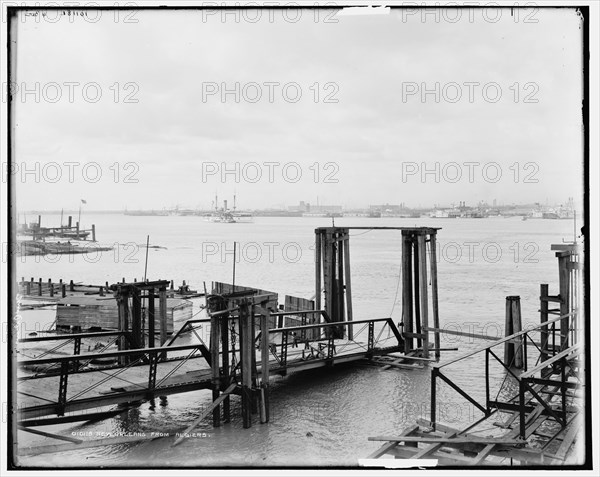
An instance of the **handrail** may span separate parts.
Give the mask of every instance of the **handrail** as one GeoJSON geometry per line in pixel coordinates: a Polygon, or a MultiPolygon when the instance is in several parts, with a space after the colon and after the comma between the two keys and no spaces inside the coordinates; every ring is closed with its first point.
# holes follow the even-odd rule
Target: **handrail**
{"type": "Polygon", "coordinates": [[[32,359],[17,361],[17,365],[30,365],[54,363],[67,363],[71,361],[83,361],[87,359],[93,359],[99,357],[105,358],[110,357],[133,356],[141,354],[152,354],[164,352],[181,351],[194,349],[198,349],[203,345],[199,344],[195,344],[193,345],[169,346],[150,348],[143,348],[127,350],[106,352],[102,353],[83,354],[77,355],[56,357],[52,358],[32,359]]]}
{"type": "Polygon", "coordinates": [[[332,327],[342,325],[349,325],[374,322],[379,322],[391,320],[391,317],[382,318],[359,320],[346,321],[334,322],[322,323],[307,325],[300,325],[292,327],[277,328],[269,329],[269,333],[276,333],[303,330],[313,329],[317,328],[332,327]]]}
{"type": "Polygon", "coordinates": [[[72,334],[68,333],[52,336],[46,336],[26,338],[22,338],[18,340],[19,343],[30,342],[45,341],[68,340],[82,338],[92,338],[110,336],[123,335],[129,333],[126,331],[107,331],[105,332],[81,333],[72,334]]]}
{"type": "Polygon", "coordinates": [[[505,337],[499,340],[481,347],[475,350],[469,351],[448,361],[441,363],[436,363],[431,366],[434,368],[442,368],[461,360],[497,346],[506,342],[514,340],[516,338],[532,332],[540,328],[562,320],[576,314],[574,311],[557,317],[529,328],[505,337]]]}
{"type": "Polygon", "coordinates": [[[583,350],[582,343],[578,343],[542,362],[537,366],[522,373],[518,377],[519,380],[530,378],[539,371],[547,367],[557,361],[564,358],[570,354],[577,351],[579,355],[583,350]]]}

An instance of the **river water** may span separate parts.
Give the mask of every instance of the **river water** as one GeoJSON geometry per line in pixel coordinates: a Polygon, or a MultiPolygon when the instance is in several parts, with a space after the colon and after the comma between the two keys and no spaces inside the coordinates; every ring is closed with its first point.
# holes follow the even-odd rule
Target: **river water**
{"type": "MultiPolygon", "coordinates": [[[[428,367],[416,370],[394,369],[383,371],[373,365],[362,364],[294,374],[273,382],[271,400],[271,423],[260,425],[256,416],[252,429],[243,429],[238,398],[232,398],[232,423],[213,429],[209,418],[197,427],[197,435],[172,448],[173,436],[137,445],[124,445],[21,458],[22,465],[107,467],[118,466],[183,467],[272,466],[353,466],[381,444],[366,440],[369,436],[396,435],[421,416],[428,417],[430,374],[428,367]]],[[[150,236],[147,279],[173,279],[178,286],[183,279],[194,289],[202,290],[204,281],[231,281],[233,272],[233,243],[237,241],[236,284],[279,292],[281,302],[285,294],[308,298],[314,296],[314,228],[331,225],[331,218],[281,218],[259,217],[251,224],[210,223],[194,216],[132,216],[90,213],[81,218],[85,228],[94,222],[99,242],[116,246],[113,251],[86,255],[51,257],[18,257],[15,278],[37,278],[100,284],[144,277],[146,236],[150,236]]],[[[523,220],[516,218],[458,219],[335,218],[335,226],[419,226],[442,227],[438,232],[438,276],[441,327],[454,330],[499,336],[503,335],[505,296],[520,295],[524,326],[538,324],[539,283],[549,283],[551,294],[558,294],[558,266],[550,245],[573,239],[573,222],[556,220],[523,220]]],[[[392,316],[396,322],[400,321],[402,293],[398,293],[401,241],[400,231],[355,230],[350,233],[354,319],[362,319],[392,316]]],[[[115,418],[96,423],[45,427],[49,432],[100,434],[104,433],[163,432],[171,434],[186,427],[211,400],[209,390],[170,396],[167,402],[146,403],[115,418]]],[[[439,412],[442,421],[457,427],[473,421],[480,415],[459,396],[447,389],[439,389],[439,412]]],[[[478,397],[483,390],[483,358],[479,356],[448,368],[446,373],[478,397]]],[[[22,311],[19,336],[47,328],[54,320],[55,311],[22,311]]],[[[442,361],[482,345],[481,340],[442,334],[441,346],[459,350],[442,352],[442,361]]],[[[19,438],[24,445],[56,442],[19,433],[19,438]]],[[[42,225],[58,225],[61,217],[45,214],[42,225]]],[[[497,368],[491,375],[499,383],[505,375],[497,368]]]]}

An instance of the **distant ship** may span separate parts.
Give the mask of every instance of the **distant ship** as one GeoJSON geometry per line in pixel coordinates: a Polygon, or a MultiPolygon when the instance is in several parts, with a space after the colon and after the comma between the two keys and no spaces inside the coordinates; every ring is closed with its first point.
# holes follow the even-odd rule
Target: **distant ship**
{"type": "Polygon", "coordinates": [[[253,215],[248,212],[236,211],[236,195],[234,194],[233,204],[233,209],[228,209],[227,199],[223,201],[223,208],[218,208],[218,196],[215,196],[214,206],[214,210],[210,215],[205,216],[207,221],[219,223],[252,223],[254,219],[253,215]]]}

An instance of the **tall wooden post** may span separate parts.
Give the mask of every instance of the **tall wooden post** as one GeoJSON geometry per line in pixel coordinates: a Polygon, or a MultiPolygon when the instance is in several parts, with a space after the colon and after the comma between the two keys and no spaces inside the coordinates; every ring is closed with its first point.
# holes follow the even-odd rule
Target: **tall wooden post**
{"type": "MultiPolygon", "coordinates": [[[[505,337],[521,331],[522,325],[521,321],[520,298],[519,296],[506,296],[505,315],[505,337]]],[[[505,342],[504,361],[504,365],[521,369],[523,365],[523,351],[521,343],[511,342],[505,342]]]]}
{"type": "MultiPolygon", "coordinates": [[[[349,249],[349,235],[348,231],[345,232],[343,241],[344,247],[345,275],[345,290],[347,313],[347,321],[352,321],[353,319],[352,295],[351,284],[350,252],[349,249]]],[[[353,325],[348,325],[348,339],[353,341],[354,337],[353,330],[353,325]]]]}
{"type": "Polygon", "coordinates": [[[413,246],[413,262],[414,270],[413,268],[414,278],[414,310],[415,328],[417,335],[417,346],[419,349],[422,345],[422,340],[419,335],[422,333],[421,322],[421,308],[420,293],[421,289],[420,282],[420,250],[414,233],[411,237],[411,243],[413,246]]]}
{"type": "Polygon", "coordinates": [[[251,395],[252,377],[251,366],[252,362],[251,353],[254,353],[253,345],[249,340],[251,335],[249,325],[251,324],[249,306],[248,301],[245,299],[240,302],[239,315],[240,339],[240,350],[242,389],[241,397],[242,403],[242,411],[243,427],[247,428],[251,427],[251,417],[252,399],[251,395]]]}
{"type": "MultiPolygon", "coordinates": [[[[549,287],[548,284],[540,284],[540,324],[547,323],[549,314],[548,291],[549,287]]],[[[541,354],[540,361],[543,362],[549,359],[550,352],[548,338],[549,338],[548,327],[547,325],[541,327],[540,331],[541,345],[541,354]]]]}
{"type": "Polygon", "coordinates": [[[413,349],[413,315],[412,274],[412,246],[409,233],[403,230],[402,233],[402,283],[403,299],[402,297],[403,332],[405,340],[405,351],[408,352],[413,349]]]}
{"type": "MultiPolygon", "coordinates": [[[[341,322],[345,321],[345,298],[344,275],[344,231],[339,231],[335,236],[334,242],[337,254],[337,305],[338,315],[337,320],[341,322]]],[[[340,337],[342,338],[346,335],[345,331],[346,327],[344,327],[339,330],[340,337]]]]}
{"type": "MultiPolygon", "coordinates": [[[[119,331],[126,333],[130,332],[129,331],[129,320],[128,313],[129,315],[128,304],[128,294],[123,292],[124,291],[119,290],[117,297],[118,307],[119,331]]],[[[125,350],[129,349],[129,342],[126,336],[121,336],[118,341],[118,350],[125,350]]],[[[121,365],[125,365],[129,362],[127,357],[120,357],[119,360],[121,365]]]]}
{"type": "MultiPolygon", "coordinates": [[[[322,273],[322,234],[320,230],[316,228],[315,233],[315,306],[317,310],[322,310],[322,283],[321,279],[322,273]]],[[[322,328],[315,331],[321,336],[322,332],[322,328]]],[[[319,321],[322,321],[322,318],[320,315],[316,317],[319,321]]]]}
{"type": "MultiPolygon", "coordinates": [[[[221,383],[223,388],[228,388],[231,383],[230,361],[229,359],[230,349],[229,342],[228,315],[224,315],[220,317],[221,344],[222,374],[221,383]]],[[[228,394],[223,403],[223,421],[226,423],[230,422],[231,410],[230,398],[228,394]]]]}
{"type": "Polygon", "coordinates": [[[426,237],[424,233],[419,233],[417,243],[419,250],[419,256],[420,262],[419,266],[420,278],[419,284],[420,286],[420,295],[421,305],[420,305],[422,329],[424,334],[423,343],[423,357],[428,358],[429,356],[429,338],[428,303],[428,292],[427,267],[426,260],[427,262],[426,244],[425,239],[426,237]]]}
{"type": "MultiPolygon", "coordinates": [[[[431,230],[430,235],[430,265],[431,283],[432,305],[432,311],[434,327],[438,330],[440,329],[439,315],[438,296],[437,271],[437,255],[436,232],[431,230]]],[[[434,334],[435,358],[440,359],[440,332],[436,331],[434,334]]]]}
{"type": "Polygon", "coordinates": [[[270,377],[269,360],[270,349],[269,351],[270,338],[268,325],[269,321],[269,312],[267,308],[266,310],[261,310],[260,322],[261,340],[261,400],[262,418],[261,422],[269,422],[269,383],[270,377]]]}
{"type": "MultiPolygon", "coordinates": [[[[560,312],[561,316],[567,315],[571,311],[570,304],[570,293],[569,269],[568,264],[570,260],[570,252],[559,252],[555,255],[558,257],[559,273],[559,292],[561,301],[560,302],[560,312]]],[[[560,321],[560,335],[561,333],[560,348],[561,351],[568,347],[568,338],[571,318],[565,318],[560,321]]]]}
{"type": "Polygon", "coordinates": [[[166,287],[159,288],[159,308],[160,330],[160,347],[166,342],[167,338],[167,304],[166,287]]]}
{"type": "Polygon", "coordinates": [[[148,347],[152,348],[155,347],[155,288],[148,289],[148,347]]]}
{"type": "Polygon", "coordinates": [[[256,414],[259,410],[258,405],[258,394],[256,394],[253,390],[258,389],[258,377],[255,345],[256,339],[255,312],[255,305],[250,305],[249,326],[249,330],[248,345],[250,350],[251,376],[251,388],[253,391],[251,395],[251,410],[252,414],[256,414]]]}
{"type": "Polygon", "coordinates": [[[141,292],[137,287],[133,287],[131,291],[132,291],[132,336],[135,348],[138,349],[143,347],[143,332],[141,324],[142,319],[141,314],[141,292]]]}
{"type": "Polygon", "coordinates": [[[96,242],[96,235],[95,224],[92,224],[92,230],[91,228],[92,234],[92,241],[96,242]]]}
{"type": "MultiPolygon", "coordinates": [[[[219,315],[211,317],[210,345],[211,357],[212,385],[212,391],[213,403],[219,398],[220,392],[220,381],[219,342],[220,338],[219,321],[219,315]]],[[[213,427],[220,427],[220,404],[213,408],[213,427]]]]}

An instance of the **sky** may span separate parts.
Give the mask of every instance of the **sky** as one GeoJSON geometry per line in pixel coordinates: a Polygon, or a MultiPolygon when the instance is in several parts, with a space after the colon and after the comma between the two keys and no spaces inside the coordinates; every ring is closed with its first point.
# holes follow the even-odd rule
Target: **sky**
{"type": "Polygon", "coordinates": [[[325,10],[223,12],[173,9],[128,12],[88,11],[88,17],[57,16],[57,11],[17,18],[14,161],[12,170],[18,210],[76,209],[84,198],[89,209],[211,208],[214,196],[231,201],[235,193],[239,208],[277,208],[304,202],[358,207],[386,203],[420,207],[496,200],[500,204],[541,202],[564,203],[572,196],[580,204],[583,191],[582,42],[581,20],[573,9],[540,9],[534,12],[502,10],[445,10],[430,14],[396,9],[385,15],[351,15],[325,10]]]}

